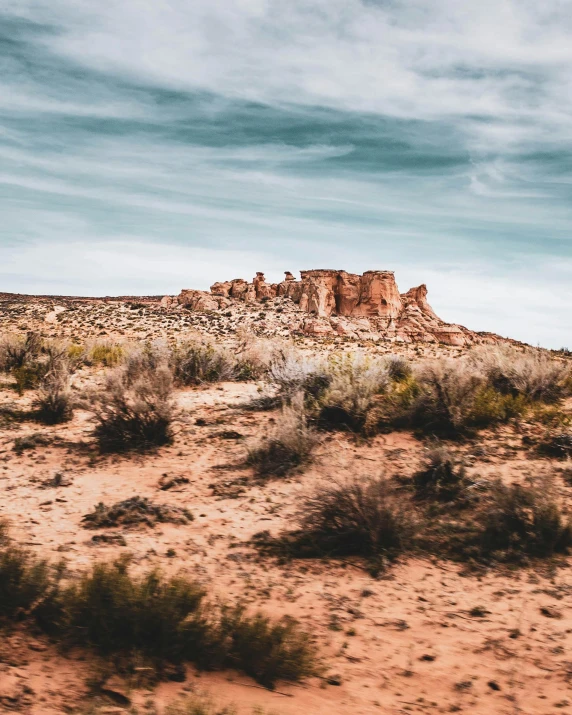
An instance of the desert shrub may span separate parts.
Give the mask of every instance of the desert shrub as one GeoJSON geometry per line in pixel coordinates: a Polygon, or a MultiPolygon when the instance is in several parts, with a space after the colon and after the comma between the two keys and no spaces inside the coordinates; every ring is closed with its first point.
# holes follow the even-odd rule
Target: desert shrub
{"type": "Polygon", "coordinates": [[[68,345],[67,352],[67,358],[73,371],[75,370],[85,363],[88,355],[88,351],[85,345],[75,344],[77,343],[73,343],[68,345]]]}
{"type": "Polygon", "coordinates": [[[348,355],[330,360],[328,367],[329,384],[318,399],[319,409],[319,421],[323,426],[350,430],[358,432],[364,429],[370,411],[375,404],[376,398],[386,390],[390,381],[389,371],[385,363],[371,360],[360,355],[348,355]]]}
{"type": "Polygon", "coordinates": [[[497,347],[482,348],[474,353],[473,361],[485,374],[490,384],[501,393],[515,396],[520,395],[529,400],[547,402],[554,402],[570,393],[570,379],[572,372],[569,364],[554,359],[545,351],[538,349],[518,350],[509,346],[495,346],[497,347]]]}
{"type": "Polygon", "coordinates": [[[409,378],[412,374],[412,367],[409,361],[402,356],[396,355],[390,355],[385,360],[385,365],[390,379],[394,381],[400,382],[409,378]]]}
{"type": "Polygon", "coordinates": [[[275,356],[270,365],[268,374],[270,382],[275,386],[282,401],[287,405],[296,396],[302,393],[305,399],[318,400],[329,385],[331,380],[326,364],[322,362],[302,356],[291,350],[283,350],[275,356]]]}
{"type": "Polygon", "coordinates": [[[448,435],[455,435],[464,432],[472,425],[475,401],[484,386],[484,378],[470,365],[459,360],[441,359],[422,366],[416,374],[417,389],[411,393],[409,406],[402,403],[399,418],[403,421],[430,433],[448,435]]]}
{"type": "Polygon", "coordinates": [[[413,484],[417,496],[421,498],[428,498],[446,501],[458,499],[462,492],[469,484],[463,463],[456,459],[452,453],[445,447],[435,447],[428,452],[423,468],[416,472],[413,476],[413,484]]]}
{"type": "Polygon", "coordinates": [[[213,629],[209,637],[209,649],[213,666],[234,668],[242,671],[267,687],[272,688],[276,681],[281,680],[296,682],[316,673],[315,651],[307,634],[301,632],[293,619],[286,617],[274,622],[262,614],[247,615],[243,607],[239,606],[234,608],[222,608],[216,621],[212,621],[213,629]]]}
{"type": "Polygon", "coordinates": [[[27,390],[35,389],[40,383],[45,376],[46,372],[45,364],[35,361],[13,369],[12,374],[15,380],[17,392],[20,396],[27,390]]]}
{"type": "MultiPolygon", "coordinates": [[[[0,623],[13,620],[19,616],[24,617],[34,606],[51,588],[50,572],[47,562],[35,559],[29,551],[7,544],[0,551],[0,623]]],[[[6,541],[6,532],[2,539],[6,541]]]]}
{"type": "Polygon", "coordinates": [[[502,392],[489,382],[479,363],[474,361],[442,358],[420,366],[414,372],[391,386],[384,396],[377,417],[380,426],[414,427],[430,434],[451,437],[459,436],[472,431],[523,416],[529,409],[529,398],[523,394],[502,392]]]}
{"type": "Polygon", "coordinates": [[[368,557],[381,555],[392,558],[404,551],[411,545],[417,526],[410,503],[392,494],[386,480],[380,477],[358,477],[345,481],[334,481],[323,484],[304,499],[299,512],[299,520],[304,541],[321,552],[336,555],[360,555],[368,557]]]}
{"type": "Polygon", "coordinates": [[[568,431],[546,436],[539,445],[539,451],[543,454],[548,456],[562,459],[572,457],[572,432],[568,431]]]}
{"type": "Polygon", "coordinates": [[[41,381],[39,393],[33,404],[36,411],[36,418],[45,424],[57,424],[72,420],[74,404],[70,386],[70,376],[67,367],[62,365],[53,369],[46,374],[41,381]]]}
{"type": "Polygon", "coordinates": [[[25,336],[6,336],[0,343],[0,367],[4,372],[11,373],[15,380],[17,392],[21,395],[26,390],[35,388],[49,368],[46,358],[40,360],[40,354],[42,350],[42,344],[41,337],[36,333],[30,332],[25,336]]]}
{"type": "Polygon", "coordinates": [[[89,401],[95,415],[97,423],[94,434],[101,450],[105,452],[118,452],[136,449],[144,450],[170,443],[172,439],[173,404],[171,399],[172,391],[172,374],[168,368],[162,367],[154,371],[144,371],[134,380],[125,370],[119,369],[108,377],[104,388],[89,395],[89,401]]]}
{"type": "Polygon", "coordinates": [[[60,590],[61,609],[57,629],[61,638],[94,648],[103,655],[123,658],[139,654],[154,663],[159,673],[166,663],[194,662],[199,668],[208,669],[237,668],[270,688],[277,679],[297,681],[312,673],[315,665],[315,654],[307,636],[290,620],[274,622],[259,614],[248,616],[242,607],[203,606],[204,590],[196,583],[181,577],[166,578],[156,570],[138,577],[130,575],[126,558],[111,564],[97,564],[79,580],[60,590]]]}
{"type": "Polygon", "coordinates": [[[78,578],[64,582],[65,566],[52,568],[26,550],[11,545],[5,533],[5,522],[0,522],[3,537],[0,546],[0,625],[18,619],[33,619],[37,625],[61,643],[92,648],[100,654],[113,659],[119,668],[129,668],[142,658],[154,666],[159,676],[168,663],[194,662],[199,668],[208,669],[233,667],[248,674],[270,688],[278,678],[295,681],[314,673],[316,664],[315,651],[308,638],[291,619],[272,621],[260,614],[248,615],[242,607],[230,607],[212,603],[204,605],[205,592],[199,584],[180,576],[164,577],[157,569],[136,577],[129,573],[129,559],[124,557],[110,564],[96,562],[89,571],[78,578]]]}
{"type": "Polygon", "coordinates": [[[237,334],[238,344],[236,350],[237,365],[236,374],[236,379],[243,381],[261,378],[268,373],[270,366],[275,358],[276,350],[274,343],[269,340],[259,338],[252,333],[244,329],[238,329],[237,334]]]}
{"type": "Polygon", "coordinates": [[[146,498],[135,496],[116,503],[109,507],[100,502],[93,511],[82,517],[83,527],[93,529],[126,525],[140,525],[155,526],[155,524],[168,522],[182,524],[186,524],[193,520],[192,514],[186,508],[152,503],[146,498]]]}
{"type": "Polygon", "coordinates": [[[36,332],[28,332],[26,336],[5,336],[0,343],[0,367],[3,371],[8,372],[22,368],[39,356],[42,344],[41,338],[36,332]]]}
{"type": "Polygon", "coordinates": [[[249,446],[246,460],[247,464],[254,467],[255,473],[259,476],[284,476],[294,469],[306,464],[311,460],[312,452],[318,441],[315,432],[307,423],[302,396],[298,396],[291,405],[285,405],[271,435],[249,446]]]}
{"type": "Polygon", "coordinates": [[[125,354],[124,347],[116,343],[108,342],[96,343],[88,351],[86,363],[90,365],[100,365],[106,367],[114,367],[120,364],[125,354]]]}
{"type": "Polygon", "coordinates": [[[39,433],[32,433],[32,434],[15,438],[13,449],[17,454],[21,454],[27,450],[33,450],[40,446],[46,446],[52,443],[52,439],[50,436],[39,433]]]}
{"type": "Polygon", "coordinates": [[[482,537],[482,547],[484,553],[503,560],[519,560],[526,556],[545,557],[560,552],[566,551],[572,542],[572,529],[569,521],[565,520],[547,485],[535,486],[525,486],[518,484],[505,485],[498,481],[493,487],[490,499],[482,513],[483,532],[482,537]]]}
{"type": "Polygon", "coordinates": [[[172,361],[175,379],[180,385],[196,385],[204,383],[235,380],[238,373],[237,358],[228,350],[215,344],[194,342],[179,343],[173,350],[172,361]]]}
{"type": "Polygon", "coordinates": [[[169,370],[169,363],[171,355],[167,345],[159,341],[152,343],[146,343],[142,346],[138,346],[124,351],[124,355],[122,363],[123,373],[125,383],[132,386],[142,374],[154,373],[164,369],[169,370]]]}
{"type": "Polygon", "coordinates": [[[129,575],[127,561],[123,559],[111,564],[97,564],[76,582],[72,583],[61,591],[62,615],[59,625],[60,634],[68,639],[94,648],[103,655],[141,653],[160,665],[164,661],[178,662],[183,658],[184,640],[195,629],[199,632],[202,627],[199,616],[199,608],[205,593],[196,583],[178,577],[164,578],[156,570],[139,577],[129,575]]]}
{"type": "Polygon", "coordinates": [[[511,419],[521,417],[527,412],[529,405],[528,399],[523,394],[503,394],[493,387],[485,386],[475,392],[473,404],[467,415],[467,424],[477,427],[485,427],[493,424],[506,422],[511,419]]]}
{"type": "Polygon", "coordinates": [[[58,340],[48,340],[43,342],[41,350],[41,354],[42,358],[45,363],[47,373],[64,369],[71,373],[71,363],[69,357],[69,344],[58,340]]]}

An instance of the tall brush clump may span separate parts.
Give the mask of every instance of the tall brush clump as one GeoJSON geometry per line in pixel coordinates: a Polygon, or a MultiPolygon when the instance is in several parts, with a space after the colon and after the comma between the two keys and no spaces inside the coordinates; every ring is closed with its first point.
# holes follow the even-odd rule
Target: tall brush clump
{"type": "Polygon", "coordinates": [[[71,369],[68,354],[68,346],[55,343],[48,343],[45,347],[46,360],[45,365],[45,372],[41,380],[38,394],[33,404],[36,410],[36,418],[46,424],[57,424],[69,421],[73,418],[74,402],[71,387],[71,369]]]}
{"type": "Polygon", "coordinates": [[[354,355],[333,358],[328,365],[329,384],[318,399],[319,409],[319,421],[324,427],[350,430],[354,432],[367,431],[368,418],[380,395],[384,393],[390,383],[390,374],[387,364],[381,361],[375,361],[361,355],[354,355]]]}
{"type": "Polygon", "coordinates": [[[248,615],[243,608],[204,602],[206,593],[199,584],[182,576],[165,577],[156,569],[136,577],[130,574],[128,559],[123,558],[109,564],[97,563],[83,576],[59,588],[57,603],[59,608],[49,630],[62,641],[87,646],[125,666],[134,658],[143,656],[160,676],[167,663],[179,664],[188,661],[203,669],[221,669],[234,668],[247,674],[270,688],[276,680],[298,681],[316,670],[315,653],[307,635],[291,620],[273,621],[260,614],[248,615]]]}
{"type": "Polygon", "coordinates": [[[382,477],[368,477],[364,476],[342,481],[333,481],[323,484],[305,498],[300,508],[299,519],[303,540],[320,552],[335,555],[358,555],[368,557],[383,556],[391,559],[410,547],[416,530],[416,523],[410,503],[392,494],[387,481],[382,477]]]}
{"type": "Polygon", "coordinates": [[[12,544],[8,534],[8,523],[0,519],[0,627],[25,617],[35,608],[42,610],[42,601],[46,602],[51,596],[54,590],[54,580],[46,561],[36,559],[31,552],[12,544]]]}
{"type": "Polygon", "coordinates": [[[493,487],[490,500],[482,515],[483,530],[482,539],[482,547],[485,554],[501,560],[518,561],[528,556],[537,557],[546,557],[558,553],[567,552],[572,544],[572,527],[569,520],[565,519],[553,495],[549,484],[533,485],[503,484],[499,480],[493,487]]]}
{"type": "Polygon", "coordinates": [[[491,386],[503,395],[520,396],[526,400],[548,403],[556,402],[572,392],[572,370],[569,364],[553,358],[548,352],[538,349],[519,350],[510,346],[497,346],[477,349],[472,357],[474,363],[485,375],[491,386]]]}
{"type": "Polygon", "coordinates": [[[314,430],[308,426],[305,412],[303,396],[300,392],[293,400],[291,404],[284,406],[272,432],[269,436],[249,446],[246,460],[246,464],[253,466],[256,474],[261,477],[272,476],[283,476],[311,461],[313,450],[319,441],[314,430]]]}
{"type": "Polygon", "coordinates": [[[277,680],[296,682],[316,673],[316,665],[315,650],[308,635],[300,630],[295,620],[286,616],[275,622],[259,612],[249,616],[241,605],[234,607],[223,607],[215,619],[211,619],[212,630],[210,636],[211,667],[224,668],[229,667],[241,670],[265,686],[272,689],[277,680]]]}
{"type": "Polygon", "coordinates": [[[448,436],[453,436],[461,434],[471,427],[474,421],[474,410],[476,399],[486,384],[483,375],[471,365],[464,361],[448,359],[439,359],[425,365],[418,369],[415,375],[417,388],[409,394],[409,404],[401,402],[395,416],[397,421],[419,428],[426,432],[448,436]]]}
{"type": "Polygon", "coordinates": [[[237,362],[236,371],[236,379],[240,381],[259,379],[268,373],[269,368],[273,361],[276,352],[274,344],[270,340],[262,339],[247,330],[243,328],[237,331],[237,339],[236,356],[237,362]]]}
{"type": "Polygon", "coordinates": [[[194,633],[198,634],[202,630],[197,613],[205,592],[195,583],[178,577],[164,578],[155,570],[139,577],[133,577],[128,573],[128,561],[124,559],[110,564],[96,563],[89,572],[63,590],[61,594],[63,616],[59,625],[65,635],[73,637],[83,645],[89,645],[104,655],[142,653],[160,665],[166,661],[179,662],[185,658],[185,641],[194,633]]]}
{"type": "Polygon", "coordinates": [[[73,416],[74,406],[69,369],[65,365],[47,373],[41,381],[38,395],[33,404],[36,410],[36,418],[45,424],[60,424],[71,420],[73,416]]]}
{"type": "Polygon", "coordinates": [[[413,484],[416,496],[422,499],[434,499],[440,501],[448,502],[459,499],[463,492],[469,485],[464,464],[456,458],[446,447],[437,446],[428,451],[423,467],[413,475],[413,484]]]}
{"type": "Polygon", "coordinates": [[[128,363],[126,367],[118,368],[108,377],[103,388],[89,395],[88,400],[97,421],[94,435],[102,452],[119,452],[131,450],[144,450],[171,443],[172,439],[173,404],[172,400],[173,380],[171,370],[165,362],[154,363],[142,358],[138,363],[139,369],[134,369],[134,363],[128,363]]]}
{"type": "Polygon", "coordinates": [[[284,404],[288,404],[301,393],[306,403],[312,405],[321,398],[331,381],[331,377],[326,366],[323,362],[299,354],[292,350],[281,350],[271,362],[268,373],[269,381],[277,390],[278,396],[284,404]]]}
{"type": "Polygon", "coordinates": [[[24,390],[35,388],[45,372],[44,363],[38,359],[42,348],[42,341],[40,336],[33,332],[28,332],[26,336],[5,336],[0,343],[0,369],[14,377],[18,394],[23,394],[24,390]]]}
{"type": "Polygon", "coordinates": [[[39,356],[42,345],[40,336],[34,332],[28,332],[26,336],[16,336],[12,335],[6,336],[0,341],[0,369],[6,372],[21,368],[28,364],[39,356]]]}
{"type": "Polygon", "coordinates": [[[238,371],[237,359],[230,351],[223,347],[214,344],[195,341],[188,341],[176,345],[172,353],[171,361],[176,382],[181,385],[185,386],[224,381],[231,381],[237,379],[238,371]]]}

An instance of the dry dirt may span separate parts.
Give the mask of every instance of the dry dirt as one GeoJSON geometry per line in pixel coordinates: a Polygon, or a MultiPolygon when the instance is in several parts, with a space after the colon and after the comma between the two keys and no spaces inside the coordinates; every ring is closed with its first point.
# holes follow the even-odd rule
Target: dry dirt
{"type": "MultiPolygon", "coordinates": [[[[272,412],[247,412],[240,406],[258,394],[258,383],[227,383],[177,391],[178,417],[175,444],[145,456],[100,457],[91,447],[92,415],[79,409],[69,424],[48,427],[27,421],[5,421],[0,430],[0,514],[9,518],[14,539],[53,561],[64,558],[77,574],[96,560],[109,560],[129,551],[135,570],[158,566],[167,573],[182,572],[200,580],[222,599],[238,599],[270,615],[290,614],[317,639],[327,677],[335,675],[336,686],[317,678],[296,686],[280,684],[273,693],[237,673],[199,673],[190,665],[185,683],[164,683],[151,690],[135,689],[128,695],[139,712],[153,712],[184,692],[208,692],[222,704],[233,702],[242,715],[258,706],[278,715],[400,713],[572,713],[572,574],[568,567],[466,572],[461,565],[437,560],[404,559],[374,579],[359,561],[295,560],[284,565],[260,555],[246,542],[261,529],[276,533],[290,525],[301,494],[321,480],[351,474],[411,475],[421,460],[426,446],[409,433],[392,433],[361,442],[341,433],[325,436],[312,466],[294,477],[231,489],[233,481],[251,475],[241,464],[247,441],[266,432],[275,416],[272,412]],[[81,517],[102,501],[109,505],[136,495],[192,511],[194,522],[93,531],[82,528],[81,517]],[[31,434],[45,435],[48,443],[17,453],[13,441],[31,434]],[[93,535],[120,532],[126,545],[93,543],[93,535]],[[160,480],[182,476],[190,481],[161,491],[160,480]],[[45,486],[58,472],[63,478],[61,486],[45,486]],[[485,616],[470,615],[479,606],[485,616]]],[[[0,635],[0,703],[0,711],[38,715],[68,712],[88,701],[89,682],[98,664],[85,652],[61,652],[46,639],[16,630],[0,635]]],[[[78,339],[97,338],[100,334],[151,337],[178,335],[201,324],[200,316],[177,316],[175,330],[154,307],[150,319],[139,324],[124,304],[91,303],[72,311],[82,319],[63,323],[54,301],[12,303],[4,308],[2,331],[40,327],[45,335],[72,335],[78,339]],[[127,316],[121,328],[105,317],[127,316]]],[[[470,473],[520,481],[551,468],[547,460],[534,457],[513,428],[507,427],[459,446],[470,465],[470,473]]],[[[33,397],[29,391],[19,398],[6,377],[0,388],[0,405],[25,410],[33,397]]],[[[102,379],[103,369],[83,368],[76,377],[76,388],[102,379]]],[[[561,479],[557,484],[564,504],[570,505],[570,489],[561,479]]],[[[111,703],[100,712],[123,712],[111,703]]]]}

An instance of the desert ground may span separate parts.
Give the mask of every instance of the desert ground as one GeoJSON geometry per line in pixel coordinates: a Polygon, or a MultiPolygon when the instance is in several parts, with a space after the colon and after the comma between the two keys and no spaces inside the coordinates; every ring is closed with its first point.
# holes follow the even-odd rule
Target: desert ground
{"type": "MultiPolygon", "coordinates": [[[[472,347],[292,335],[279,314],[245,308],[203,312],[161,307],[157,299],[81,300],[3,296],[0,305],[0,330],[5,339],[23,342],[32,331],[47,345],[56,343],[75,359],[68,387],[74,402],[73,416],[53,425],[34,416],[41,383],[25,385],[8,368],[0,378],[0,511],[11,542],[53,565],[65,561],[64,581],[74,583],[96,563],[110,563],[128,553],[130,572],[137,576],[157,567],[165,576],[182,575],[207,589],[207,602],[243,603],[247,612],[294,619],[317,653],[314,672],[294,682],[279,680],[269,688],[237,669],[207,670],[187,661],[176,678],[144,678],[145,668],[119,667],[87,642],[69,644],[40,628],[26,611],[2,621],[0,633],[0,711],[37,715],[61,713],[160,713],[185,701],[188,713],[262,712],[275,715],[401,713],[572,713],[572,579],[566,547],[516,558],[457,554],[449,546],[404,548],[389,554],[279,552],[279,537],[296,529],[306,497],[326,483],[384,478],[397,499],[406,499],[436,544],[448,540],[447,530],[435,538],[432,523],[462,522],[474,506],[450,508],[411,496],[411,484],[437,442],[463,470],[463,479],[485,504],[492,483],[531,485],[549,491],[563,524],[571,514],[572,478],[565,439],[572,416],[572,398],[566,393],[512,416],[453,436],[401,425],[368,430],[316,426],[311,457],[281,474],[264,473],[248,455],[278,430],[285,406],[275,401],[277,386],[264,370],[242,378],[202,380],[188,386],[176,382],[171,394],[172,441],[140,449],[102,450],[95,436],[95,408],[84,395],[104,390],[109,374],[123,369],[125,356],[148,345],[193,341],[237,353],[248,339],[264,357],[277,350],[291,351],[302,361],[360,355],[374,362],[395,354],[418,366],[437,359],[459,362],[470,358],[472,347]],[[166,522],[94,526],[84,519],[99,503],[110,506],[135,497],[189,513],[183,524],[166,522]],[[564,446],[559,453],[540,449],[556,436],[564,446]]],[[[544,358],[568,370],[572,362],[567,352],[548,354],[544,358]]]]}

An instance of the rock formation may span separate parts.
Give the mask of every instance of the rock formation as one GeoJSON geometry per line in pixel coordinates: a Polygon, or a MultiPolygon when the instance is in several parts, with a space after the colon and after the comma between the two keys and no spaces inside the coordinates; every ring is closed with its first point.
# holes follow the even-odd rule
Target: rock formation
{"type": "Polygon", "coordinates": [[[165,297],[161,303],[167,308],[179,305],[195,311],[215,311],[227,308],[237,301],[248,303],[269,303],[275,299],[290,299],[300,312],[299,331],[309,335],[320,336],[334,335],[376,339],[386,339],[407,342],[437,342],[459,346],[479,342],[497,342],[496,336],[477,334],[461,326],[443,322],[435,313],[427,301],[427,289],[424,284],[411,289],[403,294],[399,293],[393,271],[368,270],[362,275],[352,274],[342,270],[318,269],[301,271],[301,280],[297,281],[291,272],[286,271],[284,280],[277,284],[268,283],[263,273],[258,271],[251,283],[241,278],[212,284],[210,292],[184,289],[177,297],[165,297]]]}

